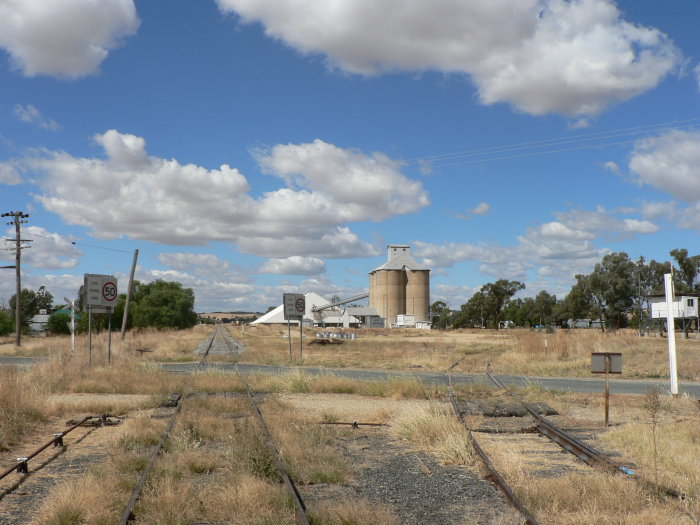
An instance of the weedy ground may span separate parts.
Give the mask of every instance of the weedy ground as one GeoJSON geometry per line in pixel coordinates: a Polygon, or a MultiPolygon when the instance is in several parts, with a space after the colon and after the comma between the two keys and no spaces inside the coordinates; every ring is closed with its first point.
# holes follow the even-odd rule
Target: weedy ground
{"type": "MultiPolygon", "coordinates": [[[[106,363],[106,334],[94,335],[92,361],[88,367],[85,338],[78,337],[75,353],[71,354],[69,337],[25,339],[20,351],[9,341],[0,341],[0,355],[39,355],[49,359],[26,370],[0,368],[0,450],[17,449],[39,424],[58,416],[106,412],[130,415],[110,443],[111,459],[78,478],[57,488],[46,501],[35,523],[113,523],[144,465],[145,456],[164,428],[164,420],[150,418],[150,414],[172,391],[189,394],[163,459],[151,479],[137,510],[147,523],[184,523],[200,520],[219,522],[232,521],[234,509],[237,523],[294,523],[294,511],[277,478],[247,404],[235,395],[244,391],[235,375],[214,370],[183,376],[162,372],[154,362],[198,360],[193,350],[213,329],[202,326],[186,331],[128,333],[124,343],[112,336],[113,364],[106,363]],[[203,394],[230,392],[229,398],[203,394]],[[232,455],[233,448],[246,453],[232,455]]],[[[613,426],[596,434],[600,447],[620,453],[620,461],[632,464],[639,476],[687,493],[685,503],[666,501],[626,478],[593,472],[574,473],[564,484],[560,478],[533,477],[526,458],[516,449],[493,450],[494,460],[542,523],[696,523],[700,517],[700,433],[700,413],[695,399],[661,397],[659,405],[651,413],[648,396],[611,396],[613,426]]],[[[591,351],[622,351],[625,377],[659,377],[667,373],[666,339],[584,331],[549,334],[521,330],[428,332],[406,330],[358,332],[358,339],[334,346],[310,346],[314,331],[306,330],[303,361],[298,355],[298,333],[291,332],[295,364],[346,367],[443,371],[457,361],[456,373],[482,373],[488,362],[499,373],[589,377],[591,351]]],[[[339,414],[330,403],[322,412],[310,410],[324,396],[357,404],[375,400],[366,416],[376,422],[391,422],[391,435],[450,463],[475,466],[474,456],[439,387],[426,387],[411,378],[384,383],[348,380],[331,375],[314,378],[298,371],[276,376],[259,375],[248,378],[255,392],[268,392],[263,410],[293,477],[303,483],[341,484],[353,473],[330,443],[344,436],[342,427],[319,426],[318,420],[337,421],[339,414]],[[305,399],[310,403],[303,407],[289,399],[305,399]],[[396,404],[412,407],[407,411],[397,411],[396,404]]],[[[281,365],[289,362],[289,342],[284,329],[230,327],[229,332],[246,347],[239,361],[281,365]]],[[[314,524],[338,523],[339,516],[347,517],[346,523],[397,524],[389,507],[368,501],[326,502],[314,511],[314,524]]],[[[601,425],[602,399],[597,395],[552,393],[534,387],[516,393],[528,399],[547,402],[561,411],[601,425]]],[[[685,379],[700,379],[700,340],[678,338],[679,371],[685,379]]],[[[509,395],[482,386],[461,386],[454,388],[461,397],[480,398],[509,395]]]]}
{"type": "MultiPolygon", "coordinates": [[[[361,329],[345,330],[355,333],[358,338],[335,345],[312,345],[317,329],[304,329],[303,359],[300,355],[298,330],[291,330],[291,363],[298,365],[350,368],[443,371],[458,361],[454,373],[483,373],[489,362],[497,373],[538,376],[590,377],[590,353],[595,352],[622,352],[624,378],[659,378],[668,376],[668,358],[667,339],[655,335],[640,337],[632,330],[603,333],[597,330],[560,330],[550,333],[521,329],[495,331],[477,330],[428,331],[404,329],[361,329]]],[[[116,360],[134,360],[138,362],[195,361],[200,357],[192,351],[214,329],[209,325],[199,325],[189,330],[173,331],[141,330],[128,332],[123,342],[117,334],[113,334],[111,344],[112,357],[116,360]]],[[[225,325],[227,330],[247,349],[237,359],[242,362],[273,365],[290,364],[290,344],[285,327],[247,326],[225,325]]],[[[35,356],[64,359],[69,342],[68,336],[37,338],[24,337],[22,347],[16,348],[11,338],[0,339],[0,355],[35,356]]],[[[700,380],[700,339],[696,333],[685,339],[679,332],[676,337],[679,378],[683,380],[700,380]]],[[[93,335],[91,360],[98,364],[106,361],[108,341],[105,332],[93,335]]],[[[76,337],[76,349],[73,361],[85,361],[88,357],[86,335],[76,337]]],[[[211,356],[211,361],[231,361],[231,356],[211,356]]]]}

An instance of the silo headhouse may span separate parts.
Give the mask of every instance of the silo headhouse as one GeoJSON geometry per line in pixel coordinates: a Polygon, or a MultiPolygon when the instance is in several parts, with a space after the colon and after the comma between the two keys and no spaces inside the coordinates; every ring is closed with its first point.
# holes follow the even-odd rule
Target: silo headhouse
{"type": "Polygon", "coordinates": [[[416,323],[429,321],[429,303],[430,299],[429,278],[429,269],[410,258],[410,247],[406,245],[393,245],[388,245],[388,261],[382,265],[369,272],[369,303],[385,321],[385,327],[400,324],[398,320],[405,316],[413,316],[416,323]]]}

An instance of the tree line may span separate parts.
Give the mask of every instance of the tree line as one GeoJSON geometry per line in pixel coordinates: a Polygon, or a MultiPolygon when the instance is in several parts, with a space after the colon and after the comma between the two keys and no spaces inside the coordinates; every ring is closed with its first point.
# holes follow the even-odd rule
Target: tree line
{"type": "MultiPolygon", "coordinates": [[[[194,310],[195,296],[192,288],[183,288],[181,283],[158,280],[148,283],[134,281],[126,328],[141,328],[154,327],[159,329],[170,328],[184,329],[194,326],[198,321],[198,316],[194,310]]],[[[57,311],[52,294],[43,285],[36,292],[29,289],[22,289],[20,297],[20,313],[23,330],[27,331],[30,319],[44,309],[50,315],[46,329],[54,333],[69,333],[70,314],[64,311],[57,311]]],[[[0,308],[0,336],[14,332],[16,294],[10,298],[9,308],[0,308]]],[[[75,301],[76,309],[81,312],[77,314],[76,327],[78,332],[86,332],[88,327],[88,319],[84,288],[81,286],[75,301]]],[[[122,323],[126,299],[126,294],[120,294],[112,315],[112,328],[119,331],[122,323]]],[[[101,313],[92,315],[93,330],[100,331],[109,325],[109,314],[101,313]]]]}
{"type": "Polygon", "coordinates": [[[513,298],[516,293],[526,288],[524,283],[502,279],[492,283],[487,283],[456,311],[450,309],[444,301],[436,301],[431,307],[434,328],[446,328],[480,327],[497,329],[507,326],[529,327],[554,325],[565,327],[569,320],[584,319],[600,320],[600,329],[616,330],[624,327],[647,328],[649,323],[649,309],[650,297],[664,294],[664,274],[672,273],[675,291],[679,295],[697,295],[700,291],[700,284],[697,280],[700,255],[690,255],[686,249],[675,249],[668,252],[673,260],[660,262],[654,260],[648,261],[643,257],[633,260],[624,252],[611,253],[603,257],[590,274],[578,274],[569,293],[562,300],[542,289],[535,297],[513,298]]]}

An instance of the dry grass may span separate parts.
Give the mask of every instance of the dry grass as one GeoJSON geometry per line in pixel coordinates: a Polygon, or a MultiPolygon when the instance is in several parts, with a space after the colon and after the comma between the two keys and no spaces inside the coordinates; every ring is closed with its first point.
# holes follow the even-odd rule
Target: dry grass
{"type": "MultiPolygon", "coordinates": [[[[303,364],[319,366],[347,368],[414,369],[445,370],[453,363],[464,356],[504,349],[508,342],[507,335],[456,331],[450,333],[401,329],[394,330],[368,329],[350,330],[358,335],[356,340],[347,340],[341,345],[318,345],[312,346],[308,344],[321,329],[304,329],[305,344],[303,364]]],[[[242,357],[244,361],[265,364],[287,364],[289,360],[289,345],[286,328],[276,327],[229,328],[230,333],[244,344],[247,350],[242,357]]],[[[299,332],[292,330],[292,351],[294,363],[301,364],[299,353],[299,332]]]]}
{"type": "Polygon", "coordinates": [[[411,442],[419,448],[434,454],[444,462],[465,465],[472,464],[474,457],[474,452],[468,441],[464,428],[455,416],[450,405],[432,402],[429,406],[415,412],[409,416],[398,419],[395,432],[398,436],[411,442]]]}
{"type": "Polygon", "coordinates": [[[110,525],[119,522],[121,499],[128,498],[128,493],[123,486],[115,482],[116,473],[102,469],[75,480],[64,482],[58,485],[49,498],[41,507],[32,521],[32,525],[64,525],[86,523],[93,525],[110,525]]]}
{"type": "MultiPolygon", "coordinates": [[[[166,420],[151,418],[149,410],[169,393],[180,391],[190,394],[244,391],[237,375],[213,369],[187,376],[164,373],[147,361],[197,359],[192,350],[211,332],[211,327],[200,327],[189,332],[131,334],[125,345],[114,345],[115,365],[106,365],[102,350],[95,350],[92,368],[87,368],[84,350],[72,357],[49,337],[33,350],[51,358],[27,372],[0,372],[0,444],[18,441],[29,427],[20,428],[12,422],[32,419],[11,414],[33,414],[36,421],[49,414],[132,410],[132,415],[114,435],[110,460],[74,482],[65,483],[48,498],[35,523],[115,523],[145,462],[146,453],[159,437],[166,420]],[[134,352],[137,344],[153,350],[142,355],[134,352]],[[40,401],[45,393],[61,394],[48,402],[40,401]],[[13,438],[2,434],[14,425],[13,438]],[[120,401],[115,395],[135,396],[120,401]]],[[[192,395],[184,401],[182,413],[136,512],[145,523],[232,522],[246,524],[294,523],[294,510],[280,482],[272,459],[245,397],[192,395]]],[[[475,331],[435,332],[379,331],[360,333],[357,340],[333,347],[305,347],[303,364],[442,371],[461,358],[455,372],[483,372],[487,361],[500,373],[589,376],[590,351],[623,351],[625,375],[652,377],[664,373],[667,340],[587,331],[550,334],[514,330],[501,332],[475,331]]],[[[657,428],[659,443],[659,481],[690,494],[686,508],[657,502],[629,480],[589,472],[558,479],[536,478],[527,474],[527,464],[513,451],[502,452],[495,460],[543,523],[689,523],[689,514],[698,518],[699,473],[697,446],[700,441],[697,408],[692,400],[667,398],[657,428]]],[[[378,409],[361,414],[364,421],[392,422],[391,432],[447,462],[467,464],[473,461],[464,433],[448,406],[431,400],[443,399],[445,389],[426,387],[411,378],[386,382],[352,381],[332,375],[313,377],[299,371],[277,376],[259,375],[248,378],[255,391],[309,394],[361,395],[412,408],[398,415],[398,409],[378,409]]],[[[351,469],[334,450],[333,439],[344,436],[345,428],[318,425],[318,420],[345,420],[346,413],[331,410],[307,412],[269,396],[258,396],[270,428],[293,478],[302,483],[344,483],[351,469]]],[[[650,429],[641,401],[633,396],[613,396],[613,421],[622,423],[603,436],[606,447],[619,451],[638,464],[640,473],[653,480],[650,429]]],[[[314,523],[397,523],[394,515],[383,506],[355,500],[322,504],[312,510],[314,523]]],[[[285,364],[288,360],[288,340],[281,338],[286,329],[229,329],[247,348],[242,361],[285,364]]],[[[600,397],[580,394],[547,395],[539,388],[518,391],[529,399],[544,400],[563,410],[576,406],[581,412],[599,414],[600,397]]],[[[684,376],[700,377],[699,342],[679,339],[679,368],[684,376]]],[[[494,394],[484,386],[459,385],[454,388],[461,395],[480,398],[494,394]]],[[[298,353],[298,333],[293,333],[293,349],[298,353]]]]}
{"type": "Polygon", "coordinates": [[[228,478],[228,482],[206,492],[204,503],[209,510],[210,519],[215,522],[227,522],[245,525],[292,525],[297,523],[293,507],[284,486],[246,473],[242,473],[228,478]]]}
{"type": "Polygon", "coordinates": [[[593,523],[643,525],[654,525],[660,523],[694,524],[682,508],[672,506],[650,497],[649,493],[633,480],[623,476],[599,472],[592,469],[585,471],[573,471],[553,476],[532,476],[533,460],[507,444],[496,447],[483,444],[494,464],[528,509],[535,514],[541,523],[575,525],[587,525],[593,523]]]}
{"type": "MultiPolygon", "coordinates": [[[[668,342],[666,338],[650,337],[639,337],[631,331],[621,331],[617,333],[603,333],[593,330],[558,331],[554,334],[521,330],[512,330],[514,343],[508,351],[497,356],[491,361],[494,368],[501,373],[509,373],[539,376],[579,376],[590,377],[590,353],[595,352],[621,352],[623,356],[623,373],[625,377],[643,377],[654,378],[668,376],[668,342]]],[[[695,380],[700,379],[700,340],[696,338],[686,339],[677,336],[679,378],[695,380]]]]}
{"type": "MultiPolygon", "coordinates": [[[[523,329],[495,331],[483,330],[426,331],[420,330],[350,330],[357,334],[357,339],[345,341],[343,345],[330,345],[312,346],[308,343],[319,329],[305,329],[304,358],[299,359],[299,332],[292,330],[293,364],[346,368],[365,368],[444,371],[454,363],[460,361],[454,373],[483,373],[488,362],[498,373],[540,376],[571,376],[590,377],[590,352],[623,352],[623,369],[625,377],[665,377],[668,373],[667,339],[657,337],[639,337],[632,331],[620,331],[616,333],[603,333],[597,330],[560,330],[552,334],[523,329]]],[[[230,327],[229,332],[244,344],[247,350],[241,357],[241,361],[265,364],[289,364],[289,343],[285,327],[230,327]]],[[[694,337],[684,339],[677,335],[679,376],[683,379],[700,380],[700,339],[694,337]]]]}
{"type": "Polygon", "coordinates": [[[276,399],[270,399],[264,404],[263,411],[265,420],[276,443],[280,444],[279,448],[282,456],[292,478],[298,480],[302,483],[341,483],[345,481],[349,471],[349,467],[333,446],[334,439],[345,430],[330,427],[325,425],[319,425],[317,421],[305,415],[293,412],[290,405],[276,399]],[[313,450],[313,454],[308,453],[313,450]]]}
{"type": "Polygon", "coordinates": [[[604,445],[622,453],[622,460],[635,464],[634,469],[638,476],[653,481],[658,477],[658,483],[678,490],[687,495],[687,508],[700,521],[700,455],[698,449],[700,442],[700,414],[697,408],[697,401],[684,396],[676,398],[665,396],[661,398],[661,406],[656,427],[657,450],[659,454],[654,455],[653,436],[653,423],[651,415],[644,412],[643,399],[635,399],[637,405],[633,420],[626,424],[613,428],[599,438],[604,445]],[[655,458],[658,465],[654,468],[655,458]]]}
{"type": "MultiPolygon", "coordinates": [[[[131,357],[138,357],[169,361],[186,361],[199,360],[194,351],[202,340],[213,331],[213,326],[198,325],[188,330],[159,330],[153,329],[131,330],[126,333],[125,340],[121,341],[120,332],[113,332],[111,338],[111,347],[112,357],[117,361],[131,357]]],[[[21,347],[16,347],[13,339],[3,339],[0,343],[0,355],[52,357],[70,354],[70,335],[56,335],[45,337],[23,337],[21,347]]],[[[108,332],[92,333],[92,358],[94,363],[106,362],[109,343],[108,332]]],[[[88,334],[77,334],[75,340],[75,357],[81,360],[88,360],[88,334]]]]}
{"type": "MultiPolygon", "coordinates": [[[[665,377],[668,373],[667,340],[659,337],[638,337],[632,330],[606,334],[596,330],[560,330],[552,334],[521,329],[495,331],[477,330],[432,331],[401,329],[354,329],[358,339],[345,341],[342,345],[308,345],[318,329],[304,329],[305,341],[302,360],[299,355],[299,330],[292,330],[292,364],[330,367],[443,371],[459,360],[455,373],[482,373],[489,362],[498,373],[540,376],[590,376],[590,353],[596,351],[623,352],[625,377],[665,377]]],[[[112,353],[114,361],[195,361],[200,358],[193,350],[214,330],[210,325],[199,325],[189,330],[169,331],[146,330],[129,332],[123,343],[115,333],[112,339],[112,353]]],[[[244,362],[273,365],[289,364],[289,344],[286,327],[249,326],[245,327],[227,326],[226,330],[247,348],[239,359],[244,362]]],[[[0,345],[0,355],[33,355],[55,357],[65,356],[69,347],[69,336],[42,338],[27,338],[19,350],[11,341],[0,345]]],[[[700,340],[694,336],[687,340],[677,335],[679,376],[683,379],[700,380],[700,340]]],[[[104,332],[93,337],[93,364],[100,365],[106,361],[107,336],[104,332]]],[[[78,336],[73,361],[80,362],[87,360],[85,336],[78,336]]],[[[211,360],[230,361],[233,356],[213,356],[211,360]]]]}
{"type": "Polygon", "coordinates": [[[0,369],[0,450],[5,450],[17,442],[33,428],[34,424],[45,419],[45,404],[35,386],[26,383],[18,372],[12,369],[0,369]]]}
{"type": "Polygon", "coordinates": [[[298,370],[279,375],[266,375],[260,374],[251,376],[246,379],[255,391],[297,393],[323,393],[354,394],[381,397],[391,397],[397,399],[426,399],[433,395],[438,395],[439,390],[431,390],[419,381],[411,378],[392,379],[386,382],[376,381],[358,381],[336,376],[331,373],[324,376],[312,376],[298,370]]]}

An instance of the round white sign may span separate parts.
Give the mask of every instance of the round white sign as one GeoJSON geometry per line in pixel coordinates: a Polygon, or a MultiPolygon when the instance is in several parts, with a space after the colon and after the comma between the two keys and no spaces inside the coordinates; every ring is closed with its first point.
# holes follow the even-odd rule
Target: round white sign
{"type": "Polygon", "coordinates": [[[117,296],[117,285],[113,282],[109,281],[105,282],[102,288],[102,296],[105,301],[112,303],[116,300],[117,296]]]}

